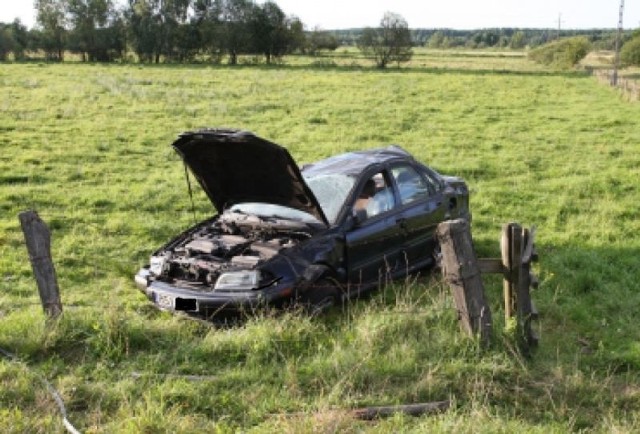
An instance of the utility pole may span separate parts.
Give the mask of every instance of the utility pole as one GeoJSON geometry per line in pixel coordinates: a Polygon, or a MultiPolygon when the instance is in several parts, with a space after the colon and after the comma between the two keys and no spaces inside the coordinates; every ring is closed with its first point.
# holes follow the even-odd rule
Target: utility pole
{"type": "Polygon", "coordinates": [[[620,51],[621,39],[623,28],[623,20],[624,0],[620,0],[619,14],[618,31],[615,46],[615,53],[614,68],[611,81],[611,86],[616,86],[618,79],[618,72],[620,60],[620,51]]]}
{"type": "Polygon", "coordinates": [[[557,35],[557,39],[560,39],[561,28],[562,20],[562,15],[563,14],[559,13],[558,18],[558,26],[557,35]]]}

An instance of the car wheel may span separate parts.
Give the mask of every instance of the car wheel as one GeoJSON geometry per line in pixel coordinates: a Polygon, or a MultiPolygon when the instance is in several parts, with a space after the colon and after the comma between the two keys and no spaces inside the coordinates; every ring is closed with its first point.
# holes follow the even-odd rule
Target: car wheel
{"type": "Polygon", "coordinates": [[[309,286],[304,293],[300,294],[298,300],[303,309],[312,315],[316,315],[324,312],[337,305],[340,300],[340,293],[339,284],[333,279],[329,277],[322,277],[309,286]]]}

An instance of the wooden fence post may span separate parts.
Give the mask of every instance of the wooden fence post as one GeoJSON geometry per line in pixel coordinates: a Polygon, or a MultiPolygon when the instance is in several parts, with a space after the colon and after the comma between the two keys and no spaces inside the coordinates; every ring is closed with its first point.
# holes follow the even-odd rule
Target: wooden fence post
{"type": "Polygon", "coordinates": [[[19,214],[19,218],[24,235],[30,260],[38,288],[43,308],[49,318],[57,318],[62,312],[62,307],[58,285],[50,251],[50,232],[48,228],[35,211],[26,211],[19,214]]]}
{"type": "Polygon", "coordinates": [[[531,321],[537,318],[538,313],[531,299],[530,289],[538,285],[537,277],[531,272],[531,262],[538,261],[534,243],[535,227],[530,230],[515,223],[504,224],[500,241],[501,251],[501,258],[475,258],[468,221],[460,219],[441,223],[436,232],[442,251],[444,276],[451,287],[463,330],[471,335],[479,332],[484,344],[488,343],[491,332],[491,314],[489,306],[485,301],[484,290],[480,273],[498,273],[503,275],[505,318],[506,324],[515,317],[517,337],[521,347],[525,352],[538,343],[538,338],[532,328],[531,321]]]}
{"type": "Polygon", "coordinates": [[[517,323],[517,333],[523,347],[527,349],[537,344],[538,338],[532,330],[531,321],[538,315],[530,296],[530,286],[537,286],[537,279],[531,273],[531,262],[537,259],[534,243],[535,233],[535,228],[530,229],[522,228],[518,223],[509,223],[503,227],[501,241],[502,259],[505,277],[504,284],[505,320],[509,320],[515,316],[517,323]]]}
{"type": "Polygon", "coordinates": [[[512,266],[512,257],[511,253],[512,241],[511,223],[503,226],[500,243],[501,251],[501,257],[504,277],[503,282],[504,304],[504,310],[505,320],[509,320],[513,315],[516,308],[515,303],[515,299],[513,287],[513,279],[511,274],[512,266]]]}
{"type": "Polygon", "coordinates": [[[457,219],[443,222],[439,224],[436,232],[442,251],[442,261],[443,273],[452,290],[456,307],[459,313],[461,326],[471,336],[479,334],[483,346],[489,344],[492,330],[492,323],[490,307],[486,301],[480,270],[472,243],[470,228],[467,219],[457,219]]]}
{"type": "Polygon", "coordinates": [[[518,259],[519,268],[517,286],[517,315],[519,326],[520,334],[526,349],[535,346],[538,342],[538,338],[532,328],[531,321],[537,317],[538,313],[531,298],[530,291],[531,287],[537,287],[537,278],[531,273],[531,261],[537,261],[537,253],[534,246],[535,232],[535,226],[530,229],[520,228],[522,240],[522,247],[521,254],[518,259]]]}

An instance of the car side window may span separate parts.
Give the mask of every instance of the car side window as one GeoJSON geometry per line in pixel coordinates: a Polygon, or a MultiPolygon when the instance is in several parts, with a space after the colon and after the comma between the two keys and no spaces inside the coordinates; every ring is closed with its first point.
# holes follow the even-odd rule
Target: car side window
{"type": "Polygon", "coordinates": [[[412,166],[404,165],[400,166],[397,166],[391,169],[391,172],[399,190],[401,204],[403,205],[422,199],[429,197],[430,193],[430,186],[424,179],[412,166]]]}
{"type": "Polygon", "coordinates": [[[443,189],[442,180],[436,177],[437,176],[425,168],[419,167],[419,172],[429,185],[431,193],[434,193],[443,189]]]}
{"type": "Polygon", "coordinates": [[[393,193],[390,186],[382,172],[379,172],[367,179],[363,187],[361,188],[354,204],[354,210],[366,210],[367,219],[392,209],[395,205],[395,201],[393,193]]]}

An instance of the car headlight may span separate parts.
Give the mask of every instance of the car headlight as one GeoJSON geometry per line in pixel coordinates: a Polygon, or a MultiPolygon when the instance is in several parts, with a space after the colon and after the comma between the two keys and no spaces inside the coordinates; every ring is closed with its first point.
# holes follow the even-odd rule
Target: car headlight
{"type": "Polygon", "coordinates": [[[150,264],[149,271],[153,274],[160,277],[165,270],[167,263],[167,258],[164,256],[152,256],[150,259],[150,264]]]}
{"type": "Polygon", "coordinates": [[[227,272],[220,275],[215,284],[214,290],[237,290],[239,291],[255,289],[258,285],[262,276],[258,270],[246,270],[248,271],[227,272]]]}

